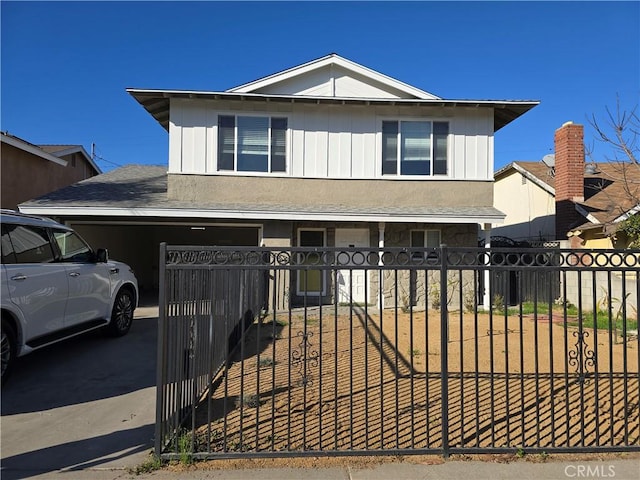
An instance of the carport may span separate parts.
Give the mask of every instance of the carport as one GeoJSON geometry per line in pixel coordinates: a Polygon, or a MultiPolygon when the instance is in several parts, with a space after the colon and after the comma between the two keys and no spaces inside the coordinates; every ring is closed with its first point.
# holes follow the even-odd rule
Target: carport
{"type": "Polygon", "coordinates": [[[238,225],[223,224],[196,218],[194,221],[182,222],[159,221],[153,222],[71,220],[65,222],[77,231],[93,248],[108,248],[110,258],[126,262],[134,269],[142,292],[146,294],[156,294],[158,287],[159,244],[163,242],[173,245],[259,246],[261,238],[261,225],[256,224],[238,225]]]}
{"type": "Polygon", "coordinates": [[[107,248],[111,258],[125,262],[134,268],[143,294],[153,295],[157,293],[158,279],[159,244],[163,242],[174,245],[258,246],[262,241],[264,219],[258,214],[248,217],[238,216],[239,206],[232,205],[225,208],[205,202],[183,202],[170,199],[168,195],[167,166],[127,165],[19,205],[20,212],[51,217],[72,227],[95,248],[107,248]]]}

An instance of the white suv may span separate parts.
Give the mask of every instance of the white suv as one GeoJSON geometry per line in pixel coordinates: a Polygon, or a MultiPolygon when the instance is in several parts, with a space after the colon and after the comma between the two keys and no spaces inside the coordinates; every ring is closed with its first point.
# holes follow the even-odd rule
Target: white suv
{"type": "Polygon", "coordinates": [[[11,372],[15,359],[34,350],[94,329],[103,328],[113,336],[124,336],[130,329],[138,299],[137,281],[130,267],[122,263],[109,260],[105,249],[93,250],[73,229],[48,219],[2,210],[0,214],[1,238],[1,322],[0,341],[1,379],[3,384],[11,372]]]}

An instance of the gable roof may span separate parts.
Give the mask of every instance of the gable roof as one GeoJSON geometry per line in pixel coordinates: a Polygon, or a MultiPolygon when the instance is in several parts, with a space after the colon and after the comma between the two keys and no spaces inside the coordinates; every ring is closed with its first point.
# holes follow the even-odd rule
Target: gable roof
{"type": "Polygon", "coordinates": [[[35,145],[7,132],[0,132],[0,141],[13,146],[19,149],[62,166],[67,166],[69,162],[61,157],[75,153],[81,154],[98,175],[103,172],[87,153],[82,145],[35,145]]]}
{"type": "Polygon", "coordinates": [[[541,162],[528,162],[516,161],[518,162],[513,162],[498,170],[494,175],[494,180],[498,180],[513,171],[519,172],[523,176],[537,185],[551,195],[555,197],[555,180],[549,168],[541,162]]]}
{"type": "Polygon", "coordinates": [[[56,164],[63,166],[67,166],[67,161],[56,156],[48,152],[39,146],[33,144],[6,132],[0,132],[0,142],[5,143],[26,152],[56,164]]]}
{"type": "Polygon", "coordinates": [[[256,102],[317,104],[324,105],[403,105],[418,107],[457,107],[488,108],[493,110],[495,132],[539,104],[537,100],[473,100],[465,99],[451,100],[443,99],[334,54],[323,57],[303,64],[221,92],[215,91],[193,91],[126,88],[126,91],[168,131],[170,102],[170,98],[221,100],[233,102],[252,101],[256,102]]]}
{"type": "MultiPolygon", "coordinates": [[[[272,91],[275,85],[285,83],[291,85],[292,81],[310,75],[314,72],[322,72],[327,76],[326,80],[332,85],[329,96],[336,96],[336,82],[345,72],[372,84],[376,83],[396,92],[396,96],[400,98],[429,99],[440,99],[440,97],[424,91],[344,58],[332,52],[331,54],[295,67],[291,68],[233,88],[225,91],[232,93],[271,93],[275,93],[279,90],[272,91]]],[[[354,91],[356,97],[365,97],[354,91]]]]}
{"type": "MultiPolygon", "coordinates": [[[[594,226],[617,223],[640,211],[640,165],[621,162],[600,162],[595,164],[595,172],[584,172],[584,201],[576,204],[576,208],[588,221],[579,227],[583,229],[594,226]]],[[[493,177],[497,180],[514,170],[531,180],[555,197],[555,177],[547,166],[541,162],[534,162],[516,161],[497,171],[493,177]]]]}
{"type": "Polygon", "coordinates": [[[91,157],[86,151],[82,145],[38,145],[41,149],[54,155],[58,157],[63,157],[72,154],[77,153],[83,156],[85,160],[95,171],[98,175],[103,172],[101,170],[91,157]]]}

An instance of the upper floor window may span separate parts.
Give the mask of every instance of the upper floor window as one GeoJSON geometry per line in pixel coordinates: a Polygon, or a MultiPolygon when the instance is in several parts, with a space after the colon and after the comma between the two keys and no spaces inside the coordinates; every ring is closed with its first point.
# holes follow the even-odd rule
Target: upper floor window
{"type": "Polygon", "coordinates": [[[248,116],[236,116],[220,115],[218,119],[218,171],[254,172],[286,172],[286,144],[287,118],[248,116]]]}
{"type": "Polygon", "coordinates": [[[417,121],[382,121],[382,175],[446,175],[448,160],[447,156],[448,148],[447,142],[449,130],[449,124],[445,122],[417,121]]]}

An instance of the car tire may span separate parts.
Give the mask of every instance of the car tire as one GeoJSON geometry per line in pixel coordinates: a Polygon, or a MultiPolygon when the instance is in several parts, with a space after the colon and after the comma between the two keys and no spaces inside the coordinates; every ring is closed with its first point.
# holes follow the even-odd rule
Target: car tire
{"type": "Polygon", "coordinates": [[[108,334],[114,337],[119,337],[127,334],[130,329],[132,324],[135,305],[133,295],[127,288],[122,288],[118,293],[115,299],[110,322],[107,328],[108,334]]]}
{"type": "Polygon", "coordinates": [[[1,323],[0,340],[0,360],[1,384],[4,385],[12,372],[17,354],[16,334],[10,324],[3,318],[1,323]]]}

